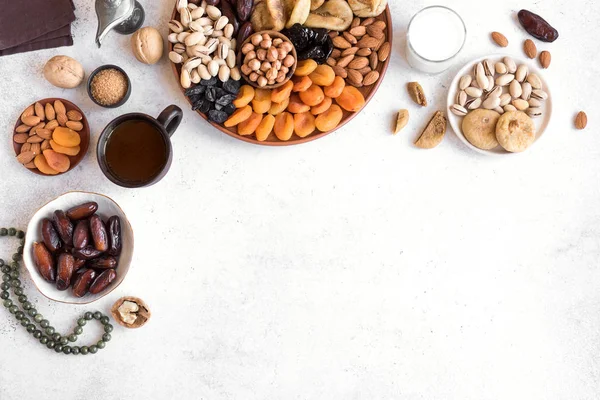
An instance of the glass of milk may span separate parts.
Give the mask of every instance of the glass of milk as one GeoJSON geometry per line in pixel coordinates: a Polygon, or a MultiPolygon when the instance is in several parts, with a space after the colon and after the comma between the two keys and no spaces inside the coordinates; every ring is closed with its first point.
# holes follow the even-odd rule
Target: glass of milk
{"type": "Polygon", "coordinates": [[[407,60],[412,67],[427,73],[436,74],[448,69],[465,44],[466,38],[466,27],[461,17],[452,9],[442,6],[431,6],[423,9],[413,16],[408,27],[406,52],[407,60]]]}

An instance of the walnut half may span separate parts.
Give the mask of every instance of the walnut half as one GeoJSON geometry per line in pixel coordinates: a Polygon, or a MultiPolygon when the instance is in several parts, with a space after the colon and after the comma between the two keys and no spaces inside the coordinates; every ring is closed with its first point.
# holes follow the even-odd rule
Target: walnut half
{"type": "Polygon", "coordinates": [[[150,310],[144,301],[136,297],[122,297],[114,303],[111,309],[111,313],[114,319],[121,325],[128,328],[138,328],[144,325],[148,321],[151,316],[150,310]]]}

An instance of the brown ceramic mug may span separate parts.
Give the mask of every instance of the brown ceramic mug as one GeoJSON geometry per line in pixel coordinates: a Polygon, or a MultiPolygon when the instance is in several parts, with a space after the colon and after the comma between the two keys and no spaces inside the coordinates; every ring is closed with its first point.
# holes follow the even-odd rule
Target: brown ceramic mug
{"type": "Polygon", "coordinates": [[[179,126],[183,116],[182,110],[174,105],[170,105],[162,111],[156,119],[142,113],[135,113],[125,114],[116,118],[107,125],[101,134],[97,146],[97,157],[100,168],[107,178],[119,186],[130,188],[138,188],[152,185],[158,182],[168,173],[173,157],[173,152],[170,138],[179,126]]]}

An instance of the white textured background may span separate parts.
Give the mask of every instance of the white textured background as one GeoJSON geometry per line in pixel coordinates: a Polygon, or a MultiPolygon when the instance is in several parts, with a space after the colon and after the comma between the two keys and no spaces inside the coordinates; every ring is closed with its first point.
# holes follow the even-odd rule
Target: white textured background
{"type": "MultiPolygon", "coordinates": [[[[45,202],[68,190],[91,190],[109,195],[124,207],[136,232],[134,263],[122,287],[92,306],[66,306],[45,301],[27,281],[27,293],[58,330],[65,333],[84,310],[107,310],[121,294],[144,297],[155,316],[143,329],[131,332],[117,326],[108,347],[95,356],[60,356],[34,341],[5,309],[0,309],[0,399],[320,399],[474,399],[597,399],[600,392],[600,271],[600,136],[598,130],[598,78],[600,74],[600,5],[593,0],[517,1],[442,1],[392,0],[395,38],[391,65],[380,91],[362,113],[343,130],[315,142],[290,148],[268,148],[245,144],[215,130],[189,110],[166,60],[155,66],[139,65],[130,51],[129,38],[110,33],[101,50],[94,46],[95,18],[90,0],[76,2],[78,19],[74,27],[75,47],[0,58],[0,123],[6,136],[0,149],[0,225],[25,227],[31,214],[45,202]],[[556,105],[550,130],[526,155],[488,159],[467,149],[450,130],[440,147],[426,152],[412,147],[413,140],[436,108],[445,106],[447,86],[457,69],[470,59],[499,50],[488,40],[491,29],[505,33],[511,42],[508,52],[520,55],[525,34],[515,22],[515,12],[524,7],[539,12],[558,28],[562,37],[552,45],[537,44],[553,54],[553,64],[544,76],[551,82],[556,105]],[[94,144],[102,128],[120,113],[139,111],[155,116],[171,102],[185,109],[185,119],[173,139],[176,158],[165,180],[146,190],[126,190],[109,183],[97,167],[94,144]],[[11,128],[25,106],[43,97],[65,97],[84,109],[94,132],[89,153],[77,169],[59,178],[34,176],[15,162],[10,143],[11,128]],[[467,46],[451,70],[438,76],[425,76],[408,68],[403,57],[405,30],[411,14],[435,2],[453,6],[465,19],[469,30],[467,46]],[[88,99],[84,87],[62,91],[49,85],[40,74],[44,62],[55,54],[67,54],[81,61],[88,73],[103,63],[116,63],[131,75],[134,90],[128,103],[116,111],[101,109],[88,99]],[[411,104],[404,86],[410,80],[421,81],[432,104],[424,111],[411,104]],[[412,113],[409,127],[396,137],[389,134],[394,112],[405,107],[412,113]],[[588,129],[580,133],[572,128],[574,113],[585,108],[590,118],[588,129]]],[[[147,25],[158,26],[164,34],[173,1],[145,2],[147,25]]],[[[7,259],[13,247],[2,241],[0,252],[7,259]]],[[[98,340],[95,324],[82,338],[98,340]]]]}

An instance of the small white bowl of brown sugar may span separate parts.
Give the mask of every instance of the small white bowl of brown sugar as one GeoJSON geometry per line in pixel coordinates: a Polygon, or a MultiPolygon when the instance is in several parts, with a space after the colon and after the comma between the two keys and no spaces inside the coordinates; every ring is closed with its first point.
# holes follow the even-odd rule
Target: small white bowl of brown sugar
{"type": "Polygon", "coordinates": [[[103,107],[110,108],[115,108],[124,104],[129,98],[131,91],[131,83],[129,78],[125,71],[119,67],[114,65],[103,65],[92,72],[88,80],[87,88],[88,94],[93,102],[103,107]]]}

